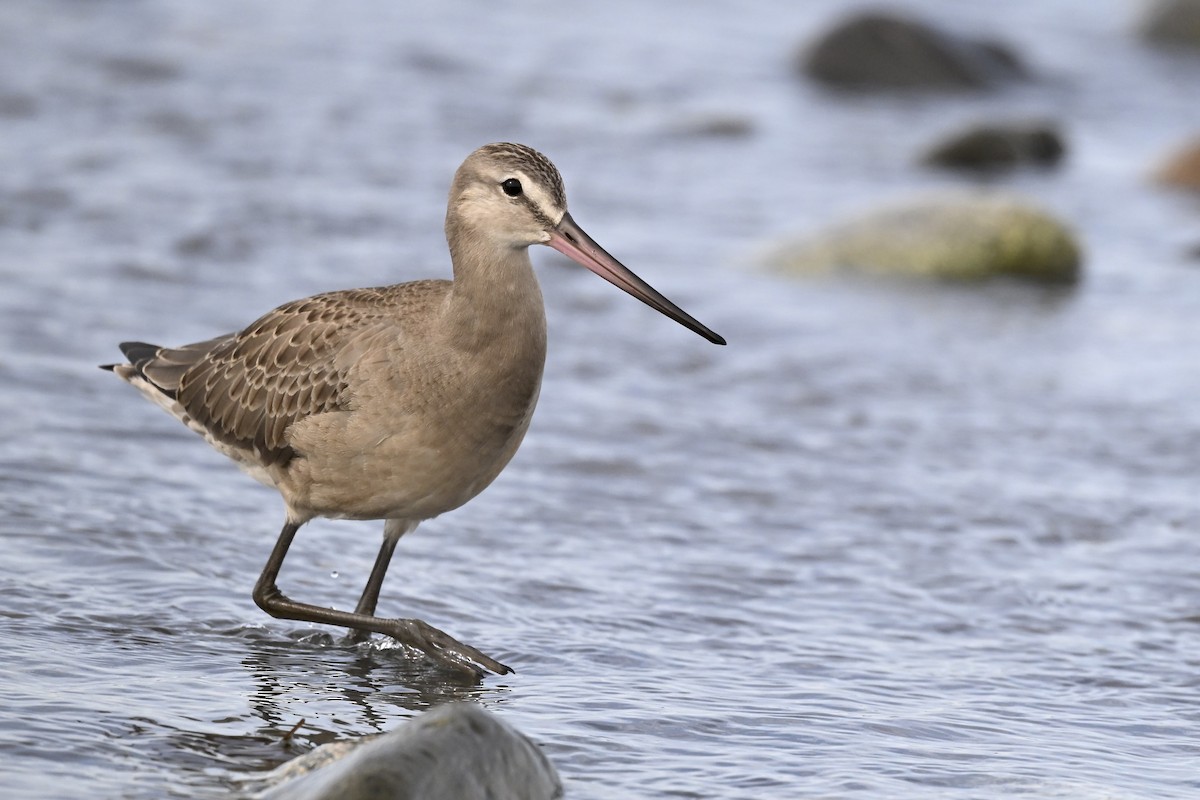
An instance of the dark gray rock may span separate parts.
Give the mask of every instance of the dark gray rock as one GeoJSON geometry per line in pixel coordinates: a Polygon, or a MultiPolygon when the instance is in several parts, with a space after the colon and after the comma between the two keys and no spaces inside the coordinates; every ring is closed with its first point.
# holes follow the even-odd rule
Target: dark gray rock
{"type": "Polygon", "coordinates": [[[1048,167],[1057,163],[1064,155],[1065,147],[1062,137],[1052,124],[1038,122],[1021,123],[983,123],[950,135],[932,146],[922,157],[922,162],[929,165],[951,168],[984,171],[1005,169],[1026,165],[1048,167]]]}
{"type": "Polygon", "coordinates": [[[357,744],[340,742],[326,745],[283,765],[271,775],[271,781],[281,781],[259,796],[260,800],[552,800],[563,797],[562,784],[553,766],[537,746],[520,733],[476,704],[452,703],[431,710],[393,731],[357,744]]]}
{"type": "Polygon", "coordinates": [[[799,54],[797,65],[800,71],[816,81],[835,88],[863,90],[981,90],[1026,76],[1026,71],[1013,51],[1001,43],[967,38],[939,30],[919,20],[886,12],[863,12],[844,20],[799,54]]]}
{"type": "Polygon", "coordinates": [[[1138,26],[1139,34],[1145,39],[1155,44],[1200,48],[1200,0],[1156,0],[1147,7],[1138,26]]]}

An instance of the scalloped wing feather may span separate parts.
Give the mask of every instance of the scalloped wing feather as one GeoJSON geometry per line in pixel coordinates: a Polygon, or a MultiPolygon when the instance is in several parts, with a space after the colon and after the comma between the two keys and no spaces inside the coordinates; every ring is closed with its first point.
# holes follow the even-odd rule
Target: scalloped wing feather
{"type": "Polygon", "coordinates": [[[356,342],[420,307],[428,308],[448,287],[448,281],[423,281],[395,286],[333,292],[288,303],[265,315],[240,332],[176,348],[160,348],[132,342],[126,352],[137,372],[170,398],[213,440],[238,450],[250,451],[263,466],[286,465],[295,454],[288,442],[287,431],[294,423],[310,415],[345,410],[348,399],[347,372],[355,359],[338,358],[345,348],[353,350],[356,342]]]}

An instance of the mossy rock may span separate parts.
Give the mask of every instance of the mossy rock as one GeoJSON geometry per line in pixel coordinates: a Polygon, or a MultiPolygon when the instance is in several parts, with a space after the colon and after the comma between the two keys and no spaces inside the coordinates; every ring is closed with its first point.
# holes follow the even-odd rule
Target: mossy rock
{"type": "Polygon", "coordinates": [[[970,195],[926,199],[886,208],[831,227],[811,237],[784,242],[770,249],[762,261],[772,270],[789,274],[817,274],[842,269],[894,277],[973,281],[1000,276],[1011,276],[1048,283],[1069,283],[1078,280],[1081,268],[1081,248],[1069,228],[1048,214],[1014,199],[970,195]]]}

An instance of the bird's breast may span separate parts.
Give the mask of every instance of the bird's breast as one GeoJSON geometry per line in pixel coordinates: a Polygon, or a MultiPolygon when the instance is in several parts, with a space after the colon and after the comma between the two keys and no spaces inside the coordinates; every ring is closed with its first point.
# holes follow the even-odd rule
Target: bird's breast
{"type": "Polygon", "coordinates": [[[544,339],[535,336],[518,348],[501,340],[468,353],[454,348],[413,353],[386,368],[374,367],[352,383],[355,395],[347,411],[321,415],[294,426],[291,443],[301,457],[294,462],[290,505],[306,508],[321,516],[427,519],[462,505],[491,484],[515,454],[528,429],[539,394],[545,355],[544,339]]]}

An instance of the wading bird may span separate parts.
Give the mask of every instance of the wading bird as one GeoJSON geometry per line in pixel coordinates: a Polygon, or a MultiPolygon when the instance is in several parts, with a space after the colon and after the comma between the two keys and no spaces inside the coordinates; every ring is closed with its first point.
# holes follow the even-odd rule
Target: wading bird
{"type": "Polygon", "coordinates": [[[546,349],[546,321],[542,297],[528,254],[529,246],[545,243],[713,343],[726,342],[644,282],[593,241],[568,215],[563,184],[557,169],[541,153],[520,144],[497,143],[478,148],[457,170],[450,190],[445,229],[453,265],[453,280],[423,280],[382,287],[330,292],[281,305],[239,332],[176,348],[133,342],[120,345],[128,363],[105,366],[196,432],[259,481],[279,491],[286,505],[286,521],[252,594],[256,603],[273,617],[345,626],[364,639],[372,632],[388,635],[449,666],[507,674],[510,668],[419,620],[375,617],[380,589],[398,540],[422,522],[463,505],[489,485],[511,459],[526,433],[539,393],[546,349]],[[383,543],[354,613],[293,601],[276,588],[277,575],[298,528],[315,517],[385,520],[383,543]]]}

